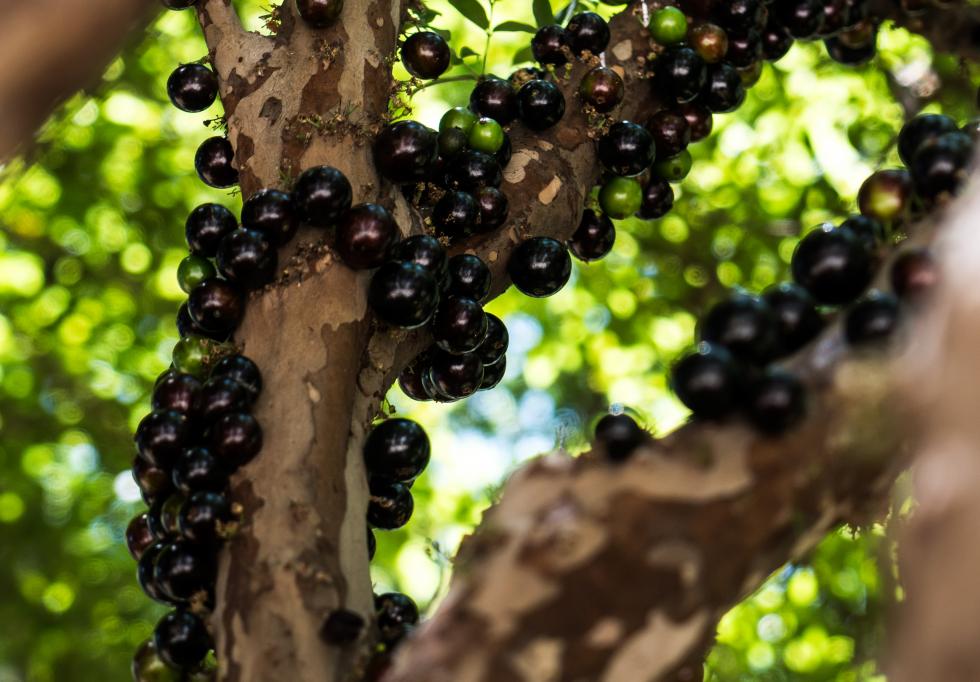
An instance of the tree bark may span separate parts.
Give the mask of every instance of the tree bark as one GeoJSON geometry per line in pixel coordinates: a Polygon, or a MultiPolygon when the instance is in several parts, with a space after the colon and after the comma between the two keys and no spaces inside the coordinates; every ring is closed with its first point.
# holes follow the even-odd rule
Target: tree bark
{"type": "Polygon", "coordinates": [[[135,29],[146,24],[159,8],[158,0],[37,0],[32,2],[1,2],[3,21],[0,27],[0,164],[26,147],[36,131],[54,110],[68,97],[81,88],[96,84],[107,64],[116,56],[135,29]]]}

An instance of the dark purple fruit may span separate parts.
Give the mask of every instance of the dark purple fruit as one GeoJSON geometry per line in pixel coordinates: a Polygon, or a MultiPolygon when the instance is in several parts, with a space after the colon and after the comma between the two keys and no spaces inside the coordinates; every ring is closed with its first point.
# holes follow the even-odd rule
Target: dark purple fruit
{"type": "Polygon", "coordinates": [[[502,181],[502,171],[499,163],[494,156],[476,150],[466,150],[453,160],[450,176],[453,186],[467,192],[474,193],[482,187],[499,187],[502,181]]]}
{"type": "Polygon", "coordinates": [[[296,0],[296,4],[299,15],[310,26],[316,28],[325,28],[334,22],[340,15],[344,6],[344,0],[296,0]]]}
{"type": "Polygon", "coordinates": [[[737,293],[713,306],[701,322],[699,335],[701,340],[713,345],[723,347],[736,359],[755,364],[765,364],[773,355],[777,337],[777,326],[775,317],[765,301],[757,296],[741,293],[737,293]]]}
{"type": "Polygon", "coordinates": [[[658,219],[669,213],[673,207],[675,195],[672,187],[666,179],[654,177],[650,179],[643,189],[643,198],[641,207],[636,215],[645,220],[653,220],[658,219]]]}
{"type": "Polygon", "coordinates": [[[217,188],[226,188],[236,184],[239,178],[238,170],[233,166],[234,152],[232,145],[227,138],[216,136],[207,139],[198,147],[195,157],[195,168],[200,178],[206,185],[217,188]]]}
{"type": "Polygon", "coordinates": [[[604,258],[612,249],[615,241],[616,233],[614,225],[608,217],[597,215],[592,209],[585,209],[580,224],[568,243],[569,249],[576,257],[585,262],[590,262],[604,258]]]}
{"type": "Polygon", "coordinates": [[[180,10],[187,9],[194,6],[198,3],[198,0],[161,0],[164,7],[170,10],[180,10]]]}
{"type": "Polygon", "coordinates": [[[480,80],[471,92],[470,101],[470,108],[479,115],[492,118],[503,126],[508,125],[518,117],[518,99],[515,91],[507,81],[490,75],[480,80]]]}
{"type": "Polygon", "coordinates": [[[409,482],[421,474],[429,463],[430,455],[430,443],[425,431],[418,423],[407,419],[390,418],[375,426],[366,439],[364,449],[364,457],[369,476],[373,479],[381,479],[398,482],[409,482]]]}
{"type": "Polygon", "coordinates": [[[194,447],[184,451],[173,467],[172,479],[176,489],[186,496],[199,491],[221,492],[227,488],[229,480],[228,475],[217,458],[207,449],[200,447],[194,447]]]}
{"type": "Polygon", "coordinates": [[[181,64],[170,75],[167,82],[167,90],[169,98],[175,107],[186,112],[199,112],[208,108],[215,101],[218,90],[218,81],[213,71],[202,64],[181,64]]]}
{"type": "Polygon", "coordinates": [[[945,134],[921,146],[915,154],[909,169],[917,194],[928,201],[935,201],[942,197],[955,195],[969,176],[968,168],[973,155],[974,145],[969,135],[959,131],[945,134]]]}
{"type": "Polygon", "coordinates": [[[125,533],[127,547],[134,560],[139,561],[143,554],[158,540],[149,525],[147,513],[142,513],[131,520],[127,526],[125,533]]]}
{"type": "Polygon", "coordinates": [[[436,280],[429,271],[416,263],[392,261],[382,266],[373,276],[369,291],[369,302],[379,318],[390,326],[411,329],[424,325],[432,317],[438,303],[439,286],[436,280]]]}
{"type": "Polygon", "coordinates": [[[648,434],[641,428],[633,418],[625,414],[607,414],[596,425],[595,434],[596,442],[602,447],[610,461],[619,462],[626,460],[648,438],[648,434]]]}
{"type": "Polygon", "coordinates": [[[542,64],[548,64],[560,66],[568,62],[567,52],[569,43],[569,36],[563,27],[556,25],[547,25],[540,28],[531,41],[532,52],[535,60],[542,64]]]}
{"type": "Polygon", "coordinates": [[[823,318],[816,307],[816,302],[806,289],[794,283],[782,283],[771,288],[763,294],[763,299],[768,305],[775,319],[777,332],[776,355],[780,357],[792,354],[813,340],[823,330],[825,323],[823,318]]]}
{"type": "Polygon", "coordinates": [[[226,470],[233,471],[251,461],[261,449],[263,440],[261,427],[252,415],[245,413],[233,413],[221,416],[211,427],[208,432],[208,445],[210,450],[226,470]]]}
{"type": "Polygon", "coordinates": [[[448,353],[457,355],[474,351],[485,339],[487,328],[487,318],[480,304],[473,299],[450,296],[441,302],[432,320],[431,327],[434,340],[437,346],[448,353]]]}
{"type": "Polygon", "coordinates": [[[596,56],[604,52],[610,41],[610,29],[605,19],[593,12],[582,12],[571,17],[566,27],[568,42],[572,51],[579,56],[583,55],[586,51],[596,56]]]}
{"type": "Polygon", "coordinates": [[[624,80],[613,70],[599,65],[587,73],[581,82],[579,92],[585,102],[592,106],[597,112],[604,113],[611,111],[622,102],[625,92],[624,80]]]}
{"type": "Polygon", "coordinates": [[[227,280],[216,278],[209,278],[195,287],[188,298],[188,309],[193,320],[204,329],[220,334],[229,334],[236,329],[244,313],[245,298],[240,288],[227,280]]]}
{"type": "Polygon", "coordinates": [[[765,19],[766,13],[765,3],[761,0],[729,0],[725,2],[716,3],[715,16],[717,23],[726,29],[739,29],[746,30],[757,27],[765,19]]]}
{"type": "Polygon", "coordinates": [[[285,192],[273,189],[263,189],[256,192],[244,202],[241,214],[242,227],[260,232],[273,246],[281,246],[289,242],[294,236],[298,227],[298,221],[291,195],[285,192]]]}
{"type": "Polygon", "coordinates": [[[799,242],[793,255],[791,266],[794,279],[810,293],[818,303],[834,305],[844,304],[854,300],[870,283],[873,273],[871,259],[863,243],[851,230],[835,228],[830,225],[824,225],[809,233],[799,242]]]}
{"type": "Polygon", "coordinates": [[[450,191],[445,193],[435,206],[432,213],[432,221],[438,233],[453,240],[463,239],[473,234],[479,219],[479,206],[471,193],[460,191],[450,191]]]}
{"type": "Polygon", "coordinates": [[[761,61],[764,54],[761,35],[757,30],[729,32],[729,47],[726,57],[726,61],[737,68],[748,68],[761,61]]]}
{"type": "Polygon", "coordinates": [[[508,199],[504,193],[495,187],[480,187],[475,191],[474,196],[479,209],[479,215],[477,227],[478,232],[489,232],[502,226],[506,221],[509,209],[508,199]]]}
{"type": "Polygon", "coordinates": [[[719,62],[724,58],[728,50],[728,33],[721,27],[715,24],[705,23],[693,27],[690,31],[689,38],[691,45],[702,59],[707,63],[711,64],[719,62]]]}
{"type": "Polygon", "coordinates": [[[498,317],[490,313],[486,313],[488,323],[485,338],[475,352],[476,356],[484,363],[485,369],[503,359],[509,344],[509,336],[506,326],[498,317]]]}
{"type": "Polygon", "coordinates": [[[155,580],[155,566],[157,558],[168,543],[164,541],[160,541],[153,544],[144,551],[137,564],[137,583],[145,594],[153,600],[165,604],[174,605],[173,601],[164,594],[155,580]]]}
{"type": "Polygon", "coordinates": [[[870,346],[882,344],[892,336],[900,321],[900,307],[898,298],[891,294],[878,291],[871,291],[859,301],[847,312],[844,323],[845,339],[853,346],[870,346]]]}
{"type": "Polygon", "coordinates": [[[318,166],[304,171],[295,182],[292,193],[295,208],[300,219],[313,227],[325,228],[332,226],[352,205],[352,188],[347,178],[341,171],[329,166],[318,166]]]}
{"type": "Polygon", "coordinates": [[[904,125],[899,135],[898,142],[899,155],[903,163],[907,166],[911,165],[916,154],[923,146],[938,139],[947,133],[954,132],[959,129],[955,120],[948,116],[940,114],[922,114],[914,118],[904,125]]]}
{"type": "Polygon", "coordinates": [[[153,411],[174,411],[189,417],[195,416],[200,407],[200,397],[201,381],[192,375],[170,372],[159,380],[154,387],[151,403],[153,411]]]}
{"type": "Polygon", "coordinates": [[[794,38],[784,26],[776,21],[770,20],[761,33],[761,38],[763,58],[768,61],[773,62],[777,61],[786,55],[791,48],[794,42],[794,38]]]}
{"type": "Polygon", "coordinates": [[[709,109],[698,103],[679,104],[674,110],[686,119],[690,128],[691,142],[697,142],[709,136],[713,128],[713,114],[709,109]]]}
{"type": "Polygon", "coordinates": [[[891,266],[891,283],[896,295],[904,301],[915,303],[919,302],[935,289],[941,279],[938,265],[929,251],[923,248],[914,248],[899,254],[891,266]]]}
{"type": "Polygon", "coordinates": [[[247,411],[251,403],[251,396],[246,388],[230,377],[211,377],[203,386],[200,392],[200,408],[198,414],[203,424],[210,424],[226,413],[247,411]]]}
{"type": "Polygon", "coordinates": [[[653,136],[646,128],[630,121],[619,121],[611,126],[598,143],[598,158],[605,168],[617,175],[628,177],[639,175],[651,165],[655,157],[655,149],[653,136]]]}
{"type": "Polygon", "coordinates": [[[158,555],[154,569],[154,579],[161,592],[168,598],[176,602],[188,602],[196,595],[202,592],[206,594],[212,592],[217,572],[213,548],[194,544],[183,540],[177,540],[166,545],[158,555]]]}
{"type": "Polygon", "coordinates": [[[858,202],[861,214],[875,219],[884,224],[889,224],[902,221],[909,212],[913,191],[913,184],[909,173],[904,169],[884,169],[874,173],[866,179],[859,191],[858,202]]]}
{"type": "Polygon", "coordinates": [[[418,608],[414,601],[406,595],[392,592],[375,596],[376,621],[380,632],[381,641],[389,645],[394,644],[404,638],[419,621],[419,613],[418,608]]]}
{"type": "Polygon", "coordinates": [[[751,382],[747,391],[745,406],[746,416],[756,429],[770,435],[782,434],[802,421],[805,414],[805,388],[796,376],[784,370],[775,368],[768,370],[760,377],[751,382]]]}
{"type": "Polygon", "coordinates": [[[169,613],[162,617],[154,629],[153,642],[161,659],[169,666],[178,670],[189,669],[201,663],[213,645],[204,622],[190,611],[178,610],[169,613]]]}
{"type": "Polygon", "coordinates": [[[435,79],[444,73],[450,64],[451,52],[446,40],[440,35],[432,31],[420,31],[409,36],[405,41],[401,49],[402,60],[409,73],[417,78],[426,79],[435,79]]]}
{"type": "Polygon", "coordinates": [[[373,148],[375,165],[380,173],[391,182],[398,184],[406,184],[424,181],[429,174],[438,154],[438,136],[436,132],[417,122],[408,120],[403,120],[386,126],[376,137],[373,148]]]}
{"type": "Polygon", "coordinates": [[[876,47],[875,34],[866,43],[858,45],[850,44],[840,37],[829,38],[824,43],[830,58],[837,62],[848,66],[857,66],[865,64],[871,61],[877,52],[876,47]]]}
{"type": "Polygon", "coordinates": [[[367,521],[372,527],[384,530],[394,530],[405,526],[409,521],[414,510],[414,501],[410,490],[405,484],[379,479],[372,479],[369,483],[369,502],[367,512],[367,521]]]}
{"type": "Polygon", "coordinates": [[[738,394],[738,377],[734,362],[729,352],[723,348],[706,343],[700,343],[697,351],[680,360],[673,368],[671,375],[671,385],[679,400],[692,411],[696,417],[712,419],[722,418],[727,415],[735,408],[738,394]]]}
{"type": "Polygon", "coordinates": [[[530,129],[534,131],[543,131],[557,124],[563,116],[565,111],[565,99],[558,87],[549,81],[541,80],[533,80],[523,85],[518,93],[518,105],[522,122],[530,129]]]}
{"type": "Polygon", "coordinates": [[[654,65],[656,77],[655,78],[655,89],[679,103],[689,102],[695,99],[701,93],[707,78],[707,71],[705,62],[697,52],[688,47],[676,47],[668,50],[657,59],[654,65]]]}
{"type": "Polygon", "coordinates": [[[208,257],[214,257],[222,238],[237,228],[237,222],[232,212],[221,205],[209,203],[197,206],[189,215],[185,224],[186,239],[192,253],[208,257]]]}
{"type": "Polygon", "coordinates": [[[808,39],[820,32],[823,26],[824,16],[821,0],[780,0],[779,2],[772,4],[770,8],[776,18],[795,39],[808,39]]]}
{"type": "Polygon", "coordinates": [[[440,282],[444,280],[447,275],[448,262],[446,250],[436,238],[429,235],[414,235],[403,240],[394,245],[390,253],[390,257],[393,261],[411,263],[420,266],[440,282]]]}
{"type": "Polygon", "coordinates": [[[653,137],[657,158],[666,158],[674,156],[685,150],[691,142],[691,128],[686,118],[681,114],[666,110],[661,110],[648,120],[646,127],[653,137]]]}
{"type": "Polygon", "coordinates": [[[144,501],[147,505],[151,505],[158,501],[167,497],[173,492],[173,488],[169,472],[165,469],[152,464],[138,455],[133,459],[132,468],[133,477],[144,501]]]}
{"type": "Polygon", "coordinates": [[[448,265],[448,281],[446,293],[450,296],[472,299],[477,302],[482,302],[489,294],[491,286],[491,273],[486,264],[478,256],[463,253],[451,258],[448,265]]]}
{"type": "Polygon", "coordinates": [[[506,371],[506,357],[501,357],[498,361],[492,364],[484,366],[484,376],[480,386],[479,390],[489,390],[495,387],[501,382],[505,375],[506,371]]]}
{"type": "Polygon", "coordinates": [[[571,261],[567,249],[558,241],[545,237],[533,237],[524,241],[515,249],[508,263],[508,272],[515,286],[526,295],[534,297],[547,297],[553,295],[563,288],[571,275],[571,261]]]}
{"type": "Polygon", "coordinates": [[[725,113],[734,111],[744,102],[746,95],[745,87],[737,70],[727,63],[723,62],[709,67],[706,79],[699,102],[715,113],[725,113]]]}
{"type": "Polygon", "coordinates": [[[323,639],[330,644],[341,645],[351,644],[357,640],[365,629],[366,621],[362,616],[355,612],[347,609],[336,609],[330,613],[322,625],[320,633],[323,639]]]}
{"type": "Polygon", "coordinates": [[[231,378],[245,388],[252,403],[257,399],[262,389],[262,380],[260,371],[252,360],[240,354],[235,354],[223,358],[215,365],[210,374],[211,378],[222,377],[231,378]]]}
{"type": "Polygon", "coordinates": [[[167,471],[177,459],[180,453],[188,444],[192,436],[187,419],[180,413],[169,411],[153,412],[143,418],[137,428],[135,438],[137,449],[140,456],[149,463],[167,471]]]}
{"type": "Polygon", "coordinates": [[[433,387],[438,391],[437,395],[441,395],[453,400],[463,399],[473,394],[480,388],[484,375],[483,362],[474,354],[456,355],[437,349],[432,354],[429,374],[433,387]]]}
{"type": "Polygon", "coordinates": [[[398,379],[398,383],[403,393],[413,400],[423,402],[431,400],[423,384],[423,374],[428,372],[428,361],[427,356],[423,353],[415,358],[412,363],[401,372],[398,379]]]}
{"type": "Polygon", "coordinates": [[[238,519],[227,496],[220,492],[200,491],[190,495],[181,507],[178,521],[181,535],[189,541],[213,548],[232,534],[237,523],[238,519]]]}
{"type": "Polygon", "coordinates": [[[336,230],[335,247],[346,265],[356,270],[380,267],[385,261],[389,251],[399,234],[399,228],[393,216],[383,206],[368,203],[354,206],[338,222],[336,230]]]}
{"type": "MultiPolygon", "coordinates": [[[[262,288],[274,280],[278,264],[278,254],[273,244],[260,231],[248,229],[239,229],[225,236],[219,246],[216,260],[219,272],[226,278],[246,290],[254,290],[262,288]]],[[[193,316],[194,310],[192,305],[191,310],[193,316]]]]}
{"type": "Polygon", "coordinates": [[[883,225],[875,219],[861,215],[854,215],[846,219],[840,226],[841,229],[849,229],[858,237],[870,254],[875,255],[880,245],[886,241],[887,237],[886,231],[883,225]]]}

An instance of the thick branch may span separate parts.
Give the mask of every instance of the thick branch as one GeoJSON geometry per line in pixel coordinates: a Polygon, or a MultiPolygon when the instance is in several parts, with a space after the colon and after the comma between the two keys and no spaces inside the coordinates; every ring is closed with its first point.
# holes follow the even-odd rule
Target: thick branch
{"type": "Polygon", "coordinates": [[[64,100],[79,89],[97,84],[104,69],[136,29],[146,24],[159,8],[157,0],[40,0],[33,2],[5,3],[0,33],[0,163],[28,145],[37,129],[64,100]]]}

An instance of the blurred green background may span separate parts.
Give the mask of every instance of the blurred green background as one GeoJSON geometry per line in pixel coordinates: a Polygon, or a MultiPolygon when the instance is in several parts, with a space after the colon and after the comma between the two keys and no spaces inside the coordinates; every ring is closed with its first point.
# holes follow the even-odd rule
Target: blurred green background
{"type": "MultiPolygon", "coordinates": [[[[220,104],[204,115],[182,114],[167,102],[164,83],[173,67],[206,54],[191,13],[162,14],[141,39],[110,65],[95,94],[75,97],[47,124],[31,157],[2,168],[0,197],[0,682],[61,682],[128,679],[129,658],[160,612],[138,589],[122,536],[126,522],[142,505],[129,473],[133,428],[148,406],[148,389],[167,365],[176,334],[172,319],[183,295],[176,283],[175,268],[185,251],[182,222],[193,205],[214,200],[238,211],[239,196],[205,188],[192,171],[196,145],[211,133],[204,120],[220,117],[220,104]]],[[[428,606],[443,593],[457,541],[476,523],[506,474],[526,458],[560,447],[580,451],[596,418],[612,404],[627,406],[649,429],[661,434],[680,424],[686,414],[665,388],[665,368],[691,343],[695,318],[732,285],[758,291],[786,276],[789,257],[802,229],[847,215],[861,180],[878,165],[894,163],[893,140],[904,117],[924,106],[965,119],[974,115],[971,74],[952,59],[935,56],[927,44],[903,31],[887,29],[879,36],[879,55],[870,66],[850,70],[830,62],[820,44],[799,45],[775,66],[768,65],[739,113],[717,117],[713,136],[693,147],[696,168],[679,189],[676,209],[660,222],[621,222],[615,252],[602,263],[576,267],[571,284],[551,300],[537,301],[510,292],[489,307],[506,321],[512,340],[505,383],[458,406],[415,405],[393,390],[394,408],[424,423],[433,441],[435,461],[416,487],[416,517],[403,531],[381,534],[373,573],[380,589],[398,587],[428,606]]],[[[880,528],[833,533],[804,565],[783,567],[764,587],[725,617],[707,669],[710,680],[877,680],[873,655],[880,641],[882,612],[893,593],[890,542],[880,528]]],[[[430,0],[435,26],[452,32],[454,45],[488,46],[487,69],[505,77],[527,54],[528,32],[499,32],[490,39],[443,0],[430,0]]],[[[413,100],[414,117],[434,126],[445,107],[466,103],[469,82],[429,86],[413,100]]],[[[492,19],[536,23],[525,0],[497,0],[492,19]]],[[[449,76],[480,72],[483,52],[476,48],[449,76]]],[[[250,27],[260,28],[265,10],[253,1],[240,6],[250,27]]]]}

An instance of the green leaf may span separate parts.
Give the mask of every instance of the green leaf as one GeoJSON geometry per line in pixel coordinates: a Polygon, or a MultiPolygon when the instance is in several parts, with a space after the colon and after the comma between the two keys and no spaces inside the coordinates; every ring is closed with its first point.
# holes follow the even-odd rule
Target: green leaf
{"type": "Polygon", "coordinates": [[[494,27],[494,32],[521,32],[536,33],[537,28],[525,23],[517,21],[506,21],[494,27]]]}
{"type": "Polygon", "coordinates": [[[490,21],[484,8],[478,0],[449,0],[450,4],[466,18],[473,23],[485,31],[489,29],[490,25],[490,21]]]}
{"type": "Polygon", "coordinates": [[[533,55],[532,48],[528,45],[517,52],[515,55],[512,63],[516,65],[522,63],[529,62],[533,60],[533,55]]]}
{"type": "Polygon", "coordinates": [[[464,46],[460,51],[459,55],[461,59],[465,59],[466,57],[473,56],[479,57],[478,53],[472,49],[464,46]]]}
{"type": "Polygon", "coordinates": [[[555,21],[550,2],[550,0],[533,0],[533,13],[539,27],[555,23],[555,21]]]}

